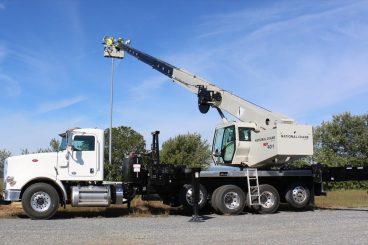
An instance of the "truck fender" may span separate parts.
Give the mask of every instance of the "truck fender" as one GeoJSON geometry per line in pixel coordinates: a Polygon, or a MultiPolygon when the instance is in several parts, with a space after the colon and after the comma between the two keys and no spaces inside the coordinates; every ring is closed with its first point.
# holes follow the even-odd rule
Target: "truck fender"
{"type": "Polygon", "coordinates": [[[59,194],[60,198],[63,203],[66,203],[67,199],[67,194],[66,190],[64,186],[60,180],[56,180],[46,177],[37,177],[32,179],[24,185],[21,191],[21,196],[22,196],[24,192],[28,187],[29,186],[33,184],[43,182],[43,183],[47,183],[53,186],[59,194]]]}

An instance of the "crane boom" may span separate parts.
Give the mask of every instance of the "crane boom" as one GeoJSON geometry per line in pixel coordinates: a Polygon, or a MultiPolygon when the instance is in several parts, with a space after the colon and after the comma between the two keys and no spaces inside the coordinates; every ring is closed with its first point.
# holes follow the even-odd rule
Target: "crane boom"
{"type": "Polygon", "coordinates": [[[252,167],[259,167],[286,164],[303,157],[313,155],[313,136],[312,127],[308,125],[298,125],[291,119],[282,115],[275,113],[239,97],[193,74],[129,46],[129,42],[125,42],[120,38],[117,40],[111,37],[104,37],[104,49],[105,56],[110,57],[123,58],[125,52],[145,63],[166,76],[198,96],[198,104],[200,112],[207,113],[210,107],[216,108],[225,122],[216,127],[212,147],[212,157],[215,164],[228,165],[238,165],[252,167]],[[239,120],[237,121],[227,121],[222,110],[227,112],[239,120]]]}
{"type": "MultiPolygon", "coordinates": [[[[275,127],[279,123],[293,123],[293,120],[280,114],[274,113],[227,91],[189,72],[179,68],[143,52],[134,48],[129,45],[124,43],[121,38],[118,41],[110,42],[113,48],[124,51],[139,60],[145,63],[171,79],[175,82],[198,96],[198,102],[199,108],[202,113],[207,113],[210,107],[214,107],[227,112],[238,119],[239,121],[246,122],[255,123],[258,129],[263,129],[275,127]]],[[[105,49],[109,47],[105,41],[105,49]]]]}

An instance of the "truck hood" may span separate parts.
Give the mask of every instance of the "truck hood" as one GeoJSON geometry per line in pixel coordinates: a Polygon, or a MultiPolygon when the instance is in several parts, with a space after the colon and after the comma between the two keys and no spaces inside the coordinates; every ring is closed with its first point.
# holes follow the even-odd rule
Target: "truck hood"
{"type": "Polygon", "coordinates": [[[9,176],[14,178],[14,185],[8,186],[8,188],[15,189],[21,189],[24,184],[30,180],[38,178],[43,177],[55,180],[57,173],[55,167],[57,164],[57,160],[58,152],[53,152],[51,153],[43,153],[24,155],[9,157],[4,165],[4,180],[9,176]]]}
{"type": "Polygon", "coordinates": [[[56,165],[57,161],[57,152],[51,152],[47,153],[43,153],[31,154],[15,156],[10,157],[6,160],[8,160],[8,164],[34,164],[39,163],[37,164],[42,164],[46,162],[51,165],[54,166],[56,165]]]}

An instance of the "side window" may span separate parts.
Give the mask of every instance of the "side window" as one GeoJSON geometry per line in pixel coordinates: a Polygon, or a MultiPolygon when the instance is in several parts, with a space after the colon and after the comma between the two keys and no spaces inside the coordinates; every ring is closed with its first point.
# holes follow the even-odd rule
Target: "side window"
{"type": "Polygon", "coordinates": [[[251,130],[253,130],[249,128],[239,127],[238,129],[239,137],[239,141],[251,141],[251,130]]]}
{"type": "Polygon", "coordinates": [[[78,136],[78,135],[74,137],[73,144],[75,150],[78,151],[94,151],[95,149],[95,137],[93,136],[78,136]]]}

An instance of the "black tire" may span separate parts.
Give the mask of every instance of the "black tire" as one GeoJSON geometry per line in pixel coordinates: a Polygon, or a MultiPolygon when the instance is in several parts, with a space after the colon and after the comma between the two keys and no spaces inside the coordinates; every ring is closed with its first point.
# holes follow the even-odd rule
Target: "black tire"
{"type": "Polygon", "coordinates": [[[226,215],[236,215],[241,213],[244,209],[246,200],[245,198],[245,194],[242,190],[242,189],[237,186],[233,185],[227,185],[220,187],[215,197],[215,205],[219,212],[226,215]]]}
{"type": "Polygon", "coordinates": [[[49,219],[54,216],[59,206],[59,196],[55,188],[48,184],[44,183],[37,183],[28,187],[25,191],[22,196],[22,206],[25,213],[32,219],[49,219]]]}
{"type": "MultiPolygon", "coordinates": [[[[192,185],[190,184],[185,184],[181,190],[179,194],[179,201],[183,207],[186,211],[191,211],[193,210],[192,191],[192,185]]],[[[200,199],[198,203],[199,210],[200,209],[201,209],[206,205],[208,196],[206,188],[204,186],[200,185],[200,199]]]]}
{"type": "Polygon", "coordinates": [[[253,209],[257,212],[261,214],[270,214],[274,213],[278,210],[280,203],[280,197],[278,192],[277,189],[272,186],[267,184],[264,184],[259,186],[260,192],[260,197],[261,205],[259,205],[253,206],[253,209]]]}
{"type": "Polygon", "coordinates": [[[217,197],[216,197],[219,191],[223,186],[219,186],[221,187],[216,188],[213,192],[211,196],[211,205],[215,212],[218,213],[219,211],[218,206],[217,208],[216,201],[217,197]]]}
{"type": "Polygon", "coordinates": [[[288,204],[292,206],[293,208],[298,209],[304,209],[308,207],[310,200],[310,191],[308,187],[303,183],[299,182],[295,182],[297,183],[294,183],[289,186],[285,195],[285,198],[288,204]]]}

